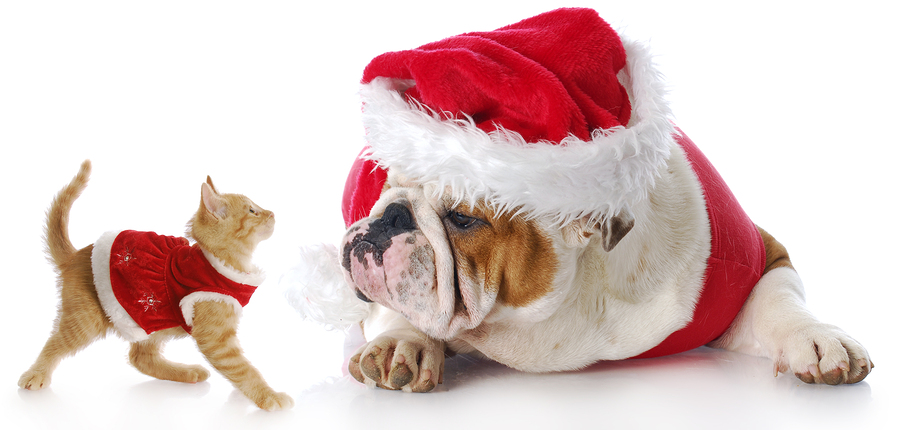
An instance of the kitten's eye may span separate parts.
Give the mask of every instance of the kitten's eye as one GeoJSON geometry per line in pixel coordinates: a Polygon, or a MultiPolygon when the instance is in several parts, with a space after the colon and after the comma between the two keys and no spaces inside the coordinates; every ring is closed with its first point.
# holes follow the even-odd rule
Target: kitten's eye
{"type": "Polygon", "coordinates": [[[249,207],[249,212],[252,214],[256,214],[256,211],[251,207],[250,209],[249,207]]]}
{"type": "Polygon", "coordinates": [[[470,216],[468,216],[456,211],[452,211],[447,214],[447,218],[458,228],[463,229],[467,229],[475,225],[478,221],[478,219],[470,216]]]}

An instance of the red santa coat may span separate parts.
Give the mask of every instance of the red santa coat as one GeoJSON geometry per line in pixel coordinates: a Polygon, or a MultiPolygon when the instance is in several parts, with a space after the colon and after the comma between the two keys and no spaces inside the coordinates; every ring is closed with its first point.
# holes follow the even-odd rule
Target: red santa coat
{"type": "Polygon", "coordinates": [[[119,332],[129,341],[141,341],[153,332],[179,326],[190,334],[192,324],[194,304],[199,301],[212,300],[233,304],[237,313],[248,303],[251,296],[264,278],[261,273],[239,273],[204,251],[198,245],[190,246],[186,238],[158,235],[153,232],[127,231],[106,233],[94,246],[92,261],[95,282],[102,306],[119,332]]]}
{"type": "Polygon", "coordinates": [[[703,191],[710,225],[711,245],[703,286],[691,320],[685,327],[675,332],[658,345],[634,358],[646,358],[674,354],[705,345],[719,337],[728,329],[754,287],[765,270],[766,254],[763,241],[758,229],[741,207],[721,176],[699,149],[685,134],[678,130],[674,137],[683,150],[699,181],[703,191]]]}

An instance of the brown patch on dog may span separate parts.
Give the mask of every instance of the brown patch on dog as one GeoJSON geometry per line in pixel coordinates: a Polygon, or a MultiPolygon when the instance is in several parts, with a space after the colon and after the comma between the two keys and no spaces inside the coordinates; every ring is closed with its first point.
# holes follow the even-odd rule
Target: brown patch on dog
{"type": "Polygon", "coordinates": [[[793,268],[786,248],[771,235],[761,228],[757,226],[763,240],[766,253],[766,266],[763,274],[767,273],[772,270],[777,268],[784,267],[793,268]]]}
{"type": "Polygon", "coordinates": [[[513,307],[524,307],[543,297],[551,291],[558,264],[551,241],[531,222],[507,213],[498,217],[492,211],[482,207],[470,208],[464,205],[453,210],[478,219],[476,224],[467,228],[460,228],[445,218],[444,223],[452,246],[458,269],[464,276],[473,275],[483,282],[486,291],[496,291],[500,302],[513,307]]]}

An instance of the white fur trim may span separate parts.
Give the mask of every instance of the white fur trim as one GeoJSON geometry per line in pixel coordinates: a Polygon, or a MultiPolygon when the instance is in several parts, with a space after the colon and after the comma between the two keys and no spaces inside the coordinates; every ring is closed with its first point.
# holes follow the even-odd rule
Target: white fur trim
{"type": "Polygon", "coordinates": [[[235,314],[239,317],[241,316],[243,307],[235,298],[228,295],[212,292],[201,291],[192,293],[186,296],[180,301],[179,305],[182,311],[183,316],[187,326],[192,327],[193,325],[194,307],[197,302],[206,301],[215,301],[230,304],[234,307],[235,314]]]}
{"type": "Polygon", "coordinates": [[[111,253],[111,248],[115,239],[122,231],[107,231],[95,242],[92,252],[91,261],[95,287],[102,307],[120,335],[128,341],[135,342],[147,339],[148,335],[130,316],[120,304],[112,291],[109,269],[111,253]]]}
{"type": "Polygon", "coordinates": [[[661,78],[645,45],[622,39],[627,55],[626,67],[619,77],[633,99],[632,117],[628,126],[593,131],[591,141],[586,142],[570,136],[557,145],[526,143],[518,133],[502,130],[487,133],[477,128],[471,118],[445,120],[437,113],[419,104],[406,102],[400,94],[414,82],[377,78],[363,86],[360,93],[363,103],[363,122],[371,148],[368,157],[421,183],[435,183],[434,192],[441,193],[448,189],[458,202],[483,198],[490,205],[501,212],[515,210],[529,217],[547,217],[560,226],[583,217],[598,221],[610,214],[616,214],[644,199],[658,177],[658,172],[668,158],[674,130],[661,78]]]}
{"type": "Polygon", "coordinates": [[[280,283],[285,289],[285,294],[289,302],[304,318],[318,323],[330,329],[336,328],[346,330],[356,323],[363,321],[369,315],[369,305],[357,298],[346,282],[340,261],[341,261],[337,248],[333,245],[323,245],[303,247],[300,251],[301,262],[281,276],[280,283]]]}
{"type": "Polygon", "coordinates": [[[240,272],[228,265],[222,260],[218,258],[213,254],[205,249],[201,248],[203,254],[216,271],[230,280],[239,283],[254,286],[258,286],[262,284],[265,279],[265,273],[254,265],[250,272],[240,272]]]}

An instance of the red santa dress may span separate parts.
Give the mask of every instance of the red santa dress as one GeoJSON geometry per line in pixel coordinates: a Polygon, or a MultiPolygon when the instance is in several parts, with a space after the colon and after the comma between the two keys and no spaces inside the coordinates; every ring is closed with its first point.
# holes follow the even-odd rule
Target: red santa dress
{"type": "Polygon", "coordinates": [[[218,301],[232,304],[239,314],[265,276],[257,270],[251,273],[238,272],[198,246],[192,245],[184,237],[164,236],[152,232],[126,231],[106,232],[95,244],[92,255],[92,269],[99,298],[102,306],[119,333],[131,342],[145,340],[152,332],[180,326],[190,334],[193,321],[194,304],[199,301],[218,301]]]}

